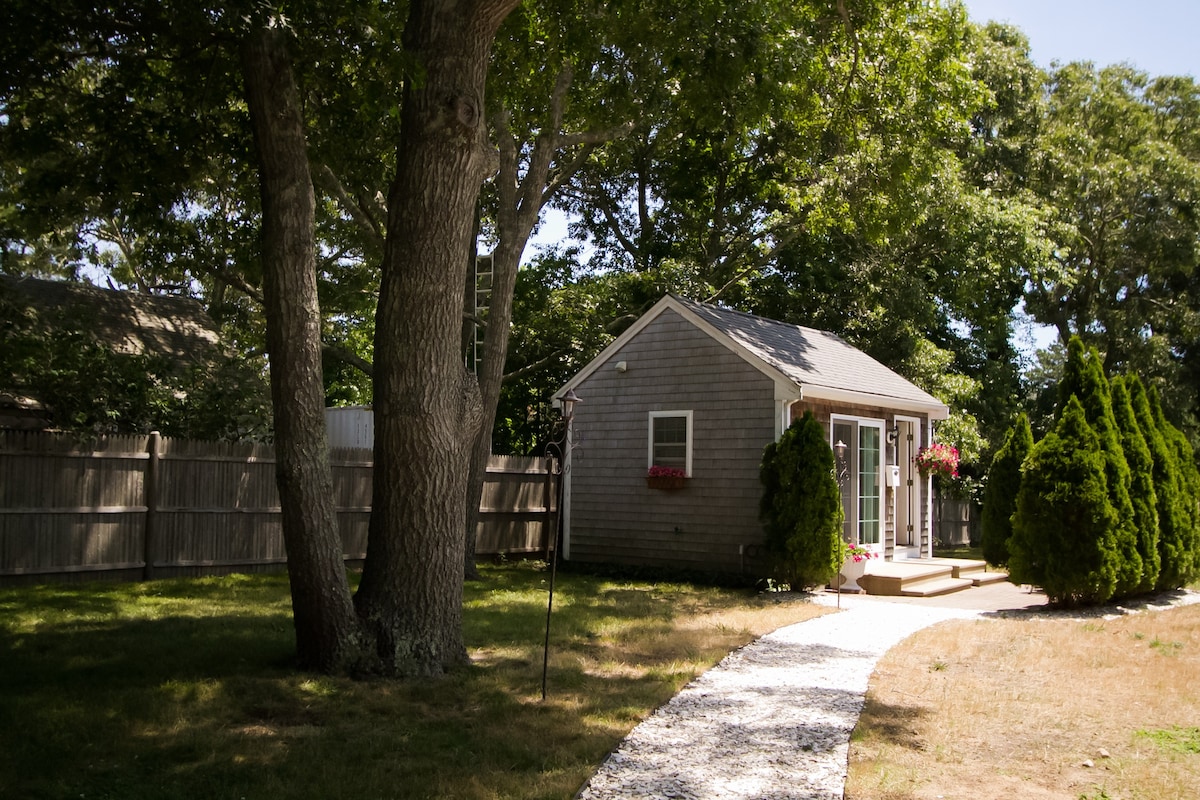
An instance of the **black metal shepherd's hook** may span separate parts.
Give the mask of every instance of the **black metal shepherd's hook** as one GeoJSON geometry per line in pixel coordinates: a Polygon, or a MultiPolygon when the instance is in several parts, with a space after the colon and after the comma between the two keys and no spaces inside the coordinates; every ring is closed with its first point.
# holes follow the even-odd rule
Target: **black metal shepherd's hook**
{"type": "Polygon", "coordinates": [[[556,489],[557,514],[553,537],[550,565],[550,578],[545,631],[542,682],[542,700],[546,701],[547,693],[548,657],[551,620],[559,545],[564,513],[563,502],[563,488],[569,468],[568,460],[571,447],[571,423],[573,419],[575,405],[581,401],[572,388],[560,399],[562,412],[563,430],[561,440],[555,440],[547,444],[545,451],[548,458],[552,458],[553,453],[558,453],[558,481],[556,489]]]}

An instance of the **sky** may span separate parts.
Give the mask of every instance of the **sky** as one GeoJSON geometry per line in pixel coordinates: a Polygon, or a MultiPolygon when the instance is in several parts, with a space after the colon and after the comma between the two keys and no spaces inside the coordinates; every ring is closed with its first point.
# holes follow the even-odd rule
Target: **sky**
{"type": "Polygon", "coordinates": [[[1152,75],[1189,75],[1200,79],[1200,0],[964,0],[972,20],[981,23],[991,20],[1009,23],[1022,30],[1030,40],[1032,58],[1042,67],[1049,67],[1051,62],[1092,61],[1098,66],[1127,62],[1152,75]]]}

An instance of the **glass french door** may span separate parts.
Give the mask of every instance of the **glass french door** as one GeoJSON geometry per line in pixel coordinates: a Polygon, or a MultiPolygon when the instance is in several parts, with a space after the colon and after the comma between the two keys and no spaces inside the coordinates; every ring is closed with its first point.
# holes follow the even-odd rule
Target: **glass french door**
{"type": "Polygon", "coordinates": [[[848,542],[863,545],[875,550],[882,550],[883,510],[883,421],[833,417],[831,428],[831,445],[834,449],[838,480],[845,514],[844,537],[848,542]]]}

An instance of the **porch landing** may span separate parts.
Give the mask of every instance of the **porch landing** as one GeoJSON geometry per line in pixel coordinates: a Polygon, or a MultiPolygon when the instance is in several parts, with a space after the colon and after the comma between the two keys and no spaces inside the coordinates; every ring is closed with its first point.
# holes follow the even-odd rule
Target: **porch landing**
{"type": "Polygon", "coordinates": [[[974,587],[1007,580],[1007,576],[1004,572],[987,571],[986,562],[966,559],[933,558],[929,559],[904,559],[896,561],[872,561],[867,565],[865,574],[857,582],[867,594],[887,596],[930,597],[964,590],[974,587]]]}

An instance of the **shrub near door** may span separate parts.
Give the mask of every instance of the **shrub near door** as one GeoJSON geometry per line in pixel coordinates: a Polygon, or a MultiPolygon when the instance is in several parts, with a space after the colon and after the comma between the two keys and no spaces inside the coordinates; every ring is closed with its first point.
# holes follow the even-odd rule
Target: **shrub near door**
{"type": "Polygon", "coordinates": [[[824,429],[811,412],[806,412],[802,418],[795,420],[779,441],[765,447],[760,473],[764,489],[760,511],[766,534],[767,546],[776,566],[779,579],[799,588],[825,584],[837,573],[843,562],[845,547],[842,540],[843,513],[839,488],[834,475],[834,455],[825,438],[824,429]]]}

